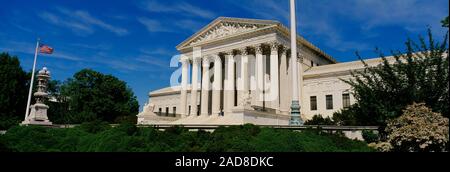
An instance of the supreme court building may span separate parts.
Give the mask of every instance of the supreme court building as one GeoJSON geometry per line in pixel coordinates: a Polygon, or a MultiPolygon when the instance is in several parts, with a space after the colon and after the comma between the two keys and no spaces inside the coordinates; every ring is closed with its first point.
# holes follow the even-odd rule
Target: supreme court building
{"type": "MultiPolygon", "coordinates": [[[[181,84],[156,90],[149,93],[149,101],[138,116],[138,124],[183,124],[187,125],[206,124],[214,125],[221,124],[241,124],[250,123],[262,125],[285,125],[289,123],[292,94],[292,65],[297,65],[299,98],[301,117],[304,121],[315,115],[331,116],[335,112],[348,107],[355,102],[350,85],[340,80],[351,78],[350,71],[364,69],[363,63],[358,61],[339,63],[332,57],[301,37],[297,35],[297,55],[290,54],[290,31],[278,21],[220,17],[215,20],[181,43],[176,47],[180,54],[181,72],[181,84]],[[292,64],[291,58],[296,58],[296,64],[292,64]]],[[[367,65],[373,66],[381,63],[381,58],[366,60],[367,65]]]]}

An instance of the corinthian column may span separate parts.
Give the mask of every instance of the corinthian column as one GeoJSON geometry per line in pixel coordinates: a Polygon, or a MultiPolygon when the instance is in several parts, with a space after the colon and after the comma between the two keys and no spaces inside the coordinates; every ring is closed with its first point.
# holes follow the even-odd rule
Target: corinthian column
{"type": "Polygon", "coordinates": [[[197,102],[198,82],[198,74],[199,64],[201,60],[200,56],[196,58],[193,58],[192,76],[191,91],[191,114],[189,115],[193,115],[196,116],[198,110],[197,105],[198,107],[197,102]]]}
{"type": "Polygon", "coordinates": [[[256,47],[255,45],[255,59],[256,57],[255,64],[255,73],[256,77],[255,98],[256,99],[255,104],[257,106],[263,107],[264,95],[263,97],[264,81],[264,71],[263,64],[264,66],[263,59],[263,50],[261,45],[257,45],[256,47]]]}
{"type": "Polygon", "coordinates": [[[189,61],[186,56],[182,56],[180,60],[180,61],[182,64],[182,71],[181,88],[181,92],[180,99],[181,97],[180,104],[180,112],[182,116],[182,117],[186,117],[188,115],[186,110],[187,106],[187,89],[188,75],[188,71],[189,61]]]}
{"type": "Polygon", "coordinates": [[[267,95],[267,101],[271,101],[272,102],[271,104],[273,109],[279,110],[279,80],[278,76],[279,76],[278,51],[279,44],[277,42],[273,42],[270,46],[271,46],[270,63],[270,94],[267,95]]]}
{"type": "Polygon", "coordinates": [[[288,81],[287,74],[287,62],[286,49],[284,46],[281,52],[280,67],[280,75],[279,73],[280,79],[280,110],[282,113],[287,115],[287,114],[289,111],[289,106],[290,102],[289,95],[288,81]]]}
{"type": "Polygon", "coordinates": [[[234,106],[235,92],[234,94],[235,86],[235,72],[234,68],[235,62],[232,50],[228,52],[226,52],[227,66],[227,76],[226,95],[226,106],[225,111],[229,113],[230,112],[231,112],[234,106]]]}
{"type": "Polygon", "coordinates": [[[209,72],[210,62],[208,58],[203,58],[203,64],[202,81],[201,100],[201,115],[203,116],[207,116],[209,107],[208,108],[209,100],[210,81],[210,80],[209,72]]]}
{"type": "Polygon", "coordinates": [[[214,60],[214,81],[213,85],[212,108],[212,114],[214,114],[218,115],[220,112],[221,111],[220,106],[221,101],[220,101],[222,86],[222,62],[220,56],[217,55],[214,60]]]}
{"type": "Polygon", "coordinates": [[[241,83],[242,87],[241,90],[238,90],[242,93],[240,94],[241,96],[240,101],[248,101],[243,99],[248,97],[249,95],[250,84],[249,79],[248,64],[249,62],[247,49],[246,48],[242,48],[241,50],[240,48],[241,56],[241,83]]]}
{"type": "MultiPolygon", "coordinates": [[[[298,54],[297,58],[298,64],[298,89],[299,105],[300,107],[304,107],[303,105],[303,101],[300,100],[304,100],[303,97],[303,57],[302,53],[300,49],[297,50],[298,54]]],[[[300,111],[300,115],[305,109],[305,108],[301,108],[300,111]]]]}

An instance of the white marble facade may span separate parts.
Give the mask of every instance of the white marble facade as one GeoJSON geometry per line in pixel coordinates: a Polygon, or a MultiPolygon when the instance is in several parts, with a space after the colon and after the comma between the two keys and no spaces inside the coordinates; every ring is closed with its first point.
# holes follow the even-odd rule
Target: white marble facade
{"type": "MultiPolygon", "coordinates": [[[[220,17],[177,46],[177,49],[180,53],[181,73],[181,85],[169,87],[154,91],[149,93],[149,102],[146,107],[151,105],[138,115],[138,123],[143,124],[239,124],[250,123],[267,125],[288,124],[292,94],[291,60],[290,49],[289,30],[278,21],[231,18],[220,17]]],[[[363,65],[359,61],[343,63],[337,63],[334,59],[298,35],[297,40],[297,65],[302,65],[303,71],[299,71],[299,94],[301,109],[301,117],[306,120],[317,114],[327,116],[355,102],[350,86],[341,81],[340,78],[350,78],[350,70],[362,69],[363,65]]],[[[379,59],[369,61],[370,64],[379,64],[379,59]]]]}

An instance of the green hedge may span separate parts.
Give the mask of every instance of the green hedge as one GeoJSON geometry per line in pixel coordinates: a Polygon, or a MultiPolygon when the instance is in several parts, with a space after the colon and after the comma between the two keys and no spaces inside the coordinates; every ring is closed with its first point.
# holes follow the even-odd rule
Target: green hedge
{"type": "Polygon", "coordinates": [[[100,127],[92,127],[96,123],[84,124],[78,127],[65,129],[55,128],[48,128],[33,126],[26,127],[22,126],[14,127],[8,130],[6,134],[0,137],[1,151],[26,152],[49,152],[47,151],[64,152],[367,152],[374,151],[364,142],[353,140],[337,135],[322,133],[318,131],[310,130],[299,132],[279,129],[265,128],[249,125],[226,127],[221,127],[212,132],[208,132],[201,130],[195,132],[191,132],[184,128],[177,127],[171,128],[165,131],[161,131],[151,128],[138,128],[134,125],[127,123],[122,124],[117,127],[110,127],[100,124],[100,127]]]}

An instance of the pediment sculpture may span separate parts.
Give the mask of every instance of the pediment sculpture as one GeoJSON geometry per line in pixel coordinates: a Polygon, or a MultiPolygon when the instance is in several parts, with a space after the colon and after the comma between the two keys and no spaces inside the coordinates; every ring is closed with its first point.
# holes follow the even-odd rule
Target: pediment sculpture
{"type": "Polygon", "coordinates": [[[245,32],[252,30],[254,30],[258,28],[258,26],[253,24],[232,23],[230,22],[222,22],[205,33],[204,33],[194,40],[188,45],[190,45],[215,39],[222,38],[227,36],[245,32]]]}

